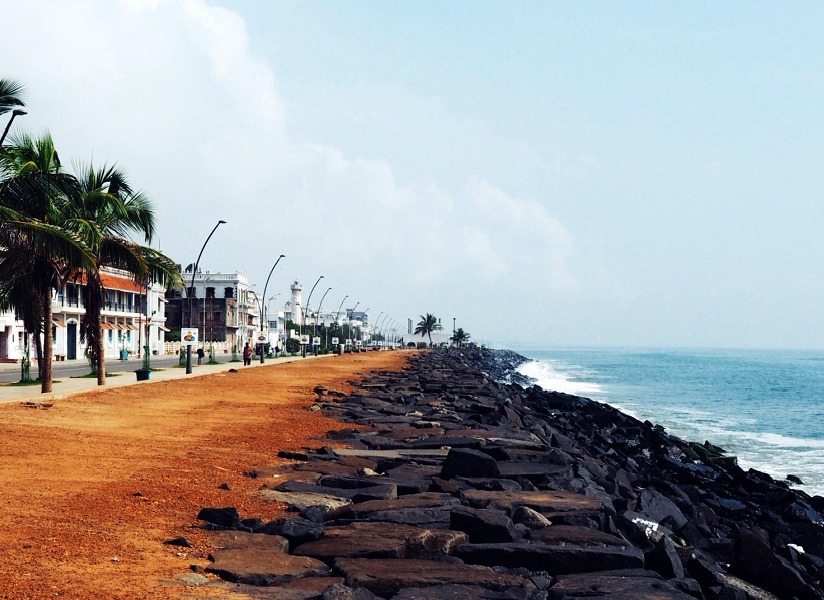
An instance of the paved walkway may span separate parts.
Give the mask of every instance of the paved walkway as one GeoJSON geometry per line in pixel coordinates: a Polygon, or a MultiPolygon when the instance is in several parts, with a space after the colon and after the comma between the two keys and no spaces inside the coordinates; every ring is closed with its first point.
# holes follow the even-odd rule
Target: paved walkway
{"type": "MultiPolygon", "coordinates": [[[[19,385],[0,385],[0,404],[14,402],[27,402],[46,403],[80,393],[102,391],[112,388],[133,385],[147,385],[155,382],[201,376],[228,371],[230,369],[247,369],[305,359],[300,356],[289,357],[268,358],[264,364],[255,359],[250,366],[243,366],[242,362],[225,362],[213,365],[205,364],[192,366],[192,373],[187,375],[185,368],[164,366],[161,370],[151,371],[149,381],[137,381],[134,373],[130,371],[120,373],[116,376],[108,376],[106,386],[98,386],[95,378],[65,377],[57,377],[53,385],[53,391],[49,393],[40,393],[40,383],[25,386],[19,385]]],[[[322,358],[326,356],[337,356],[332,354],[316,356],[307,355],[306,359],[322,358]]]]}

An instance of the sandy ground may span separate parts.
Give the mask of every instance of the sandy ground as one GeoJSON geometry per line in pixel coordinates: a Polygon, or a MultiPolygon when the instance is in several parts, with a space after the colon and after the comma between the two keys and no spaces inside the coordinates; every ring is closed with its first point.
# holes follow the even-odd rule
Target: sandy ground
{"type": "Polygon", "coordinates": [[[195,565],[207,566],[212,537],[197,526],[196,514],[204,506],[235,506],[243,517],[258,517],[268,520],[283,515],[283,507],[248,494],[262,483],[243,474],[256,466],[278,464],[277,451],[320,445],[315,438],[341,425],[307,409],[315,401],[315,385],[347,391],[347,383],[374,369],[401,369],[408,354],[380,352],[295,362],[185,379],[115,389],[59,400],[49,409],[33,409],[17,404],[0,406],[0,476],[2,512],[0,519],[0,598],[238,598],[249,597],[226,589],[185,587],[172,582],[195,565]],[[194,545],[191,549],[162,545],[163,541],[183,535],[194,545]]]}

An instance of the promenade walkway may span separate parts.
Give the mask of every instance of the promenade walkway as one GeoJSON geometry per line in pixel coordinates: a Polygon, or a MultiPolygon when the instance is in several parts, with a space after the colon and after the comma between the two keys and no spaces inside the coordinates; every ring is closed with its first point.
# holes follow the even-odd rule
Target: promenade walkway
{"type": "Polygon", "coordinates": [[[225,372],[234,369],[241,370],[316,358],[336,355],[331,354],[316,356],[308,355],[305,359],[300,356],[290,357],[267,358],[264,364],[255,359],[250,366],[243,366],[243,362],[223,362],[216,364],[193,365],[191,374],[186,374],[185,368],[174,366],[164,366],[157,370],[153,370],[148,381],[137,381],[135,373],[131,370],[107,377],[106,386],[97,386],[97,380],[93,378],[56,376],[52,393],[41,393],[39,384],[25,386],[4,384],[0,386],[0,404],[15,402],[24,402],[47,403],[81,393],[101,391],[117,387],[133,385],[149,385],[154,382],[196,377],[225,372]]]}

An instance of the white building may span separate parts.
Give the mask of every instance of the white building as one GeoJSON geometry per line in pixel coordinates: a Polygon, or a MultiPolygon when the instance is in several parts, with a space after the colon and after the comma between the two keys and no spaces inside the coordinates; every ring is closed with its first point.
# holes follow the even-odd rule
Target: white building
{"type": "MultiPolygon", "coordinates": [[[[120,357],[123,350],[128,355],[142,355],[144,345],[149,347],[149,351],[155,354],[161,354],[165,340],[166,303],[163,286],[152,284],[147,287],[137,283],[125,272],[106,268],[101,273],[105,294],[102,316],[102,329],[106,357],[120,357]]],[[[81,278],[61,284],[53,294],[52,305],[53,317],[51,331],[53,338],[53,354],[55,360],[76,360],[85,358],[86,342],[80,338],[80,321],[86,312],[85,303],[86,289],[85,280],[81,278]]],[[[23,357],[27,338],[22,321],[15,318],[13,312],[0,313],[0,359],[17,361],[23,357]]],[[[34,343],[29,338],[30,358],[34,356],[34,343]]]]}
{"type": "Polygon", "coordinates": [[[174,327],[196,327],[199,331],[199,338],[204,344],[208,341],[228,342],[231,347],[241,351],[246,342],[253,343],[254,334],[261,324],[260,313],[263,308],[263,299],[249,286],[248,276],[243,272],[199,272],[192,277],[192,273],[183,273],[185,288],[182,293],[174,291],[172,301],[175,305],[174,318],[170,321],[174,327]]]}

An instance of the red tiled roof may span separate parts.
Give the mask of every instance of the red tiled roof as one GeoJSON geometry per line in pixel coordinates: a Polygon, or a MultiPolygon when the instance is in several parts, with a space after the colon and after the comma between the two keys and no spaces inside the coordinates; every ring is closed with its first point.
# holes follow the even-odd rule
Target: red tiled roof
{"type": "Polygon", "coordinates": [[[144,289],[141,285],[130,279],[125,277],[121,277],[105,273],[101,273],[101,277],[104,288],[127,291],[138,293],[144,292],[144,289]]]}

